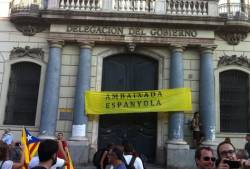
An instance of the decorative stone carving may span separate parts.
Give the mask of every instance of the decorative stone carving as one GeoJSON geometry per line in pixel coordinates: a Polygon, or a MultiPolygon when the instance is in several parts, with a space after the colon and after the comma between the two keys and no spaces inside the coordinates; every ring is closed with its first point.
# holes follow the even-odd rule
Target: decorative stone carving
{"type": "Polygon", "coordinates": [[[44,55],[44,51],[40,48],[30,48],[29,46],[25,46],[25,48],[19,47],[13,47],[15,48],[11,51],[10,55],[10,59],[25,57],[30,57],[36,59],[43,60],[44,55]]]}
{"type": "Polygon", "coordinates": [[[240,41],[243,41],[247,36],[247,32],[234,32],[228,31],[230,32],[220,32],[219,35],[221,38],[228,42],[228,44],[233,45],[238,45],[240,41]]]}
{"type": "Polygon", "coordinates": [[[28,24],[30,25],[16,25],[16,28],[24,34],[22,35],[28,36],[32,36],[36,34],[37,33],[41,32],[47,28],[41,25],[34,25],[28,24]]]}
{"type": "Polygon", "coordinates": [[[234,65],[242,66],[245,67],[250,68],[250,61],[247,57],[247,56],[240,55],[242,56],[238,57],[235,55],[230,56],[226,55],[225,56],[221,56],[218,62],[218,66],[234,65]]]}
{"type": "Polygon", "coordinates": [[[129,52],[134,52],[135,50],[136,44],[134,43],[128,43],[128,48],[129,52]]]}

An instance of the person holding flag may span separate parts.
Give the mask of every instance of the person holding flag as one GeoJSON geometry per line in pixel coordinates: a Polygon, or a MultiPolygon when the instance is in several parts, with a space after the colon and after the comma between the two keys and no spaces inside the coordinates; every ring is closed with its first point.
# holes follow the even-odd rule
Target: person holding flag
{"type": "Polygon", "coordinates": [[[57,135],[58,146],[59,148],[57,153],[57,157],[58,157],[65,160],[66,162],[66,164],[65,169],[74,169],[73,163],[71,159],[70,153],[69,152],[67,143],[65,139],[64,138],[63,133],[59,132],[57,135]]]}
{"type": "Polygon", "coordinates": [[[25,128],[23,128],[22,131],[21,143],[23,144],[24,148],[24,167],[23,165],[22,169],[28,169],[28,165],[31,159],[36,153],[38,149],[40,143],[40,139],[38,139],[38,138],[31,135],[29,131],[25,128]]]}
{"type": "Polygon", "coordinates": [[[10,160],[7,159],[8,153],[8,148],[9,148],[7,144],[2,141],[0,141],[0,168],[3,169],[20,169],[24,164],[24,150],[23,152],[24,146],[22,145],[20,146],[21,150],[21,157],[20,162],[14,162],[10,160]]]}

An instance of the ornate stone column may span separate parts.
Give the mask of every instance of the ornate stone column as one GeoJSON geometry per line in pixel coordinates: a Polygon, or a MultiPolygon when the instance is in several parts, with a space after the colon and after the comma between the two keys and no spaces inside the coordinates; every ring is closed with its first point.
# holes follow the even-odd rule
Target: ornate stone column
{"type": "MultiPolygon", "coordinates": [[[[189,146],[184,140],[183,128],[184,124],[184,113],[180,111],[178,112],[169,112],[168,119],[168,140],[166,146],[166,168],[182,168],[179,166],[185,166],[185,164],[179,162],[180,160],[177,161],[172,159],[178,157],[178,159],[186,159],[186,156],[188,153],[189,146]]],[[[181,88],[184,86],[183,69],[183,47],[181,46],[174,46],[171,48],[170,69],[170,88],[181,88]]]]}
{"type": "Polygon", "coordinates": [[[71,140],[86,140],[86,128],[88,121],[87,117],[85,114],[85,102],[84,93],[85,91],[90,89],[91,73],[91,65],[92,49],[93,43],[80,42],[80,55],[78,68],[77,79],[75,94],[74,112],[73,116],[72,135],[71,140]]]}
{"type": "Polygon", "coordinates": [[[38,137],[45,138],[53,138],[55,137],[56,125],[58,110],[59,96],[60,83],[61,65],[61,53],[63,42],[61,41],[51,41],[50,43],[49,56],[46,73],[44,92],[43,98],[41,115],[40,128],[40,136],[38,137]]]}
{"type": "MultiPolygon", "coordinates": [[[[171,48],[171,52],[170,71],[170,88],[180,88],[184,87],[183,59],[183,47],[179,46],[174,46],[171,48]]],[[[183,139],[184,137],[183,133],[184,119],[184,113],[182,112],[169,112],[169,116],[168,123],[169,121],[168,130],[168,146],[174,145],[178,145],[179,148],[180,146],[181,145],[185,145],[184,148],[189,148],[187,144],[183,139]]]]}
{"type": "Polygon", "coordinates": [[[215,105],[214,86],[214,82],[213,61],[213,51],[215,47],[216,46],[206,46],[208,47],[203,47],[201,48],[200,67],[200,87],[199,92],[200,90],[199,96],[200,103],[199,105],[199,109],[201,118],[202,128],[204,133],[205,141],[202,143],[205,145],[215,145],[214,141],[215,139],[215,105]]]}
{"type": "Polygon", "coordinates": [[[90,149],[88,137],[87,139],[86,135],[86,131],[87,127],[88,119],[85,113],[85,100],[84,95],[85,91],[90,89],[91,75],[91,67],[92,49],[93,43],[83,42],[79,42],[80,48],[80,55],[77,76],[77,78],[75,96],[74,111],[73,116],[72,133],[72,137],[70,138],[69,145],[70,151],[74,153],[74,156],[72,156],[72,160],[77,164],[81,164],[86,163],[88,162],[89,152],[89,147],[90,149]]]}

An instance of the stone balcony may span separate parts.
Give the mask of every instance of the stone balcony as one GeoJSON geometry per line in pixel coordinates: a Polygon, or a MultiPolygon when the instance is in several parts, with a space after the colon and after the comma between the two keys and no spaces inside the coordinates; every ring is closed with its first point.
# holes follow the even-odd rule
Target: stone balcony
{"type": "Polygon", "coordinates": [[[236,3],[223,3],[225,4],[220,4],[218,7],[219,15],[222,17],[224,17],[229,20],[240,20],[245,21],[249,20],[250,16],[249,10],[250,10],[249,6],[248,4],[236,3]]]}
{"type": "Polygon", "coordinates": [[[217,5],[216,1],[202,0],[48,0],[41,1],[43,0],[13,0],[11,8],[11,15],[22,10],[26,11],[35,7],[41,10],[51,10],[72,11],[76,12],[87,11],[112,12],[139,13],[150,14],[171,15],[194,16],[218,16],[217,5]]]}
{"type": "Polygon", "coordinates": [[[245,39],[250,30],[250,9],[248,4],[238,3],[223,3],[225,4],[221,4],[218,6],[219,16],[225,19],[224,20],[224,25],[219,28],[218,34],[230,44],[232,45],[236,45],[241,41],[245,39]]]}
{"type": "Polygon", "coordinates": [[[48,5],[48,9],[57,9],[79,11],[89,11],[116,12],[139,13],[157,14],[174,15],[184,15],[203,16],[214,15],[214,12],[209,14],[209,5],[211,5],[209,1],[185,0],[166,0],[168,1],[162,0],[102,0],[104,1],[96,0],[75,0],[77,1],[69,0],[60,0],[59,2],[55,2],[48,5]]]}
{"type": "Polygon", "coordinates": [[[33,35],[37,32],[41,31],[48,27],[52,23],[66,23],[71,22],[80,23],[107,24],[114,25],[118,24],[134,26],[142,25],[157,26],[164,24],[171,27],[176,26],[193,27],[198,28],[213,29],[224,34],[228,32],[227,36],[232,35],[244,33],[244,37],[250,30],[249,15],[249,6],[244,4],[238,3],[222,4],[218,5],[218,0],[13,0],[11,4],[10,20],[15,24],[18,29],[28,35],[33,35]]]}

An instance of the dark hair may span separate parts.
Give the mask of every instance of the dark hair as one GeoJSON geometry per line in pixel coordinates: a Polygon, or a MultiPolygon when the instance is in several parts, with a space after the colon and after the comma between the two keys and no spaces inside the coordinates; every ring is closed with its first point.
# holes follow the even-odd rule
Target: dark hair
{"type": "Polygon", "coordinates": [[[199,112],[195,112],[193,116],[194,118],[198,113],[199,115],[199,112]]]}
{"type": "Polygon", "coordinates": [[[127,154],[132,153],[134,150],[132,144],[128,143],[124,144],[124,153],[127,154]]]}
{"type": "Polygon", "coordinates": [[[231,142],[225,141],[221,142],[217,147],[217,155],[219,159],[221,158],[220,155],[219,149],[222,145],[227,144],[229,144],[233,147],[234,151],[236,150],[234,146],[231,142]]]}
{"type": "Polygon", "coordinates": [[[108,143],[106,148],[109,150],[113,148],[114,147],[114,143],[108,143]]]}
{"type": "Polygon", "coordinates": [[[58,145],[57,141],[49,139],[42,141],[39,146],[38,151],[39,160],[42,162],[45,162],[52,158],[54,154],[58,151],[58,145]]]}
{"type": "Polygon", "coordinates": [[[230,142],[231,144],[231,140],[230,137],[225,137],[224,142],[230,142]]]}
{"type": "Polygon", "coordinates": [[[200,159],[201,155],[201,151],[204,150],[211,151],[213,155],[213,149],[210,147],[199,147],[195,152],[195,159],[200,159]]]}
{"type": "Polygon", "coordinates": [[[59,135],[59,134],[63,136],[63,132],[58,132],[57,135],[59,135]]]}
{"type": "Polygon", "coordinates": [[[2,141],[0,141],[0,161],[5,161],[7,159],[8,149],[8,145],[2,141]]]}
{"type": "Polygon", "coordinates": [[[116,155],[118,159],[124,161],[123,153],[122,152],[118,147],[114,147],[113,149],[112,147],[112,152],[116,155]]]}

